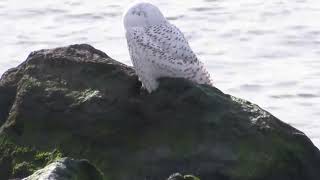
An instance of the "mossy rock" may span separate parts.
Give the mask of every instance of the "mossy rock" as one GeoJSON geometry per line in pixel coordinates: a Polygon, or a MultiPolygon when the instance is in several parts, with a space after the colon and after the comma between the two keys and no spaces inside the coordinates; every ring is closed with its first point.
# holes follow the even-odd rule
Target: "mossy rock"
{"type": "Polygon", "coordinates": [[[57,150],[52,150],[52,152],[42,151],[36,150],[36,148],[31,146],[21,146],[16,144],[12,142],[11,138],[8,137],[3,133],[0,138],[0,159],[1,157],[0,165],[1,169],[0,174],[0,179],[7,179],[10,177],[18,178],[22,178],[28,176],[37,170],[54,161],[62,157],[62,154],[57,150]]]}
{"type": "Polygon", "coordinates": [[[85,44],[46,50],[31,53],[25,62],[4,74],[0,82],[0,117],[2,142],[0,148],[0,166],[7,170],[0,172],[0,179],[13,178],[17,171],[27,173],[41,168],[51,161],[50,153],[57,152],[62,155],[78,159],[87,159],[103,172],[105,180],[135,180],[148,179],[152,180],[165,179],[173,172],[190,173],[203,180],[211,179],[228,180],[317,180],[320,176],[320,152],[303,133],[278,119],[258,106],[247,101],[225,94],[216,88],[192,83],[186,80],[165,78],[160,80],[160,87],[150,95],[143,90],[133,69],[110,58],[104,53],[85,44]],[[24,162],[32,164],[20,166],[24,162]],[[18,154],[12,153],[20,149],[18,154]]]}

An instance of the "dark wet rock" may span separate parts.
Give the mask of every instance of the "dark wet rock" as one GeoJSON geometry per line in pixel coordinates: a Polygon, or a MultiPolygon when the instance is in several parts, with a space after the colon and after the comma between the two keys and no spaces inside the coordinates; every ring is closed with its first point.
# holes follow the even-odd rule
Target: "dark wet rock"
{"type": "Polygon", "coordinates": [[[68,47],[32,52],[24,63],[4,74],[0,82],[0,134],[0,179],[17,178],[26,177],[59,157],[67,156],[77,159],[87,159],[104,173],[104,179],[127,180],[163,180],[175,171],[185,174],[193,174],[203,180],[299,180],[303,179],[316,180],[320,177],[320,152],[303,133],[276,118],[256,105],[244,100],[228,95],[213,87],[198,85],[183,79],[162,79],[158,90],[151,94],[139,89],[141,85],[132,68],[111,59],[104,53],[88,45],[74,45],[68,47]]]}
{"type": "Polygon", "coordinates": [[[76,160],[69,158],[62,158],[51,163],[42,169],[38,170],[33,174],[30,176],[23,179],[24,180],[103,180],[102,176],[98,170],[86,160],[76,160]]]}

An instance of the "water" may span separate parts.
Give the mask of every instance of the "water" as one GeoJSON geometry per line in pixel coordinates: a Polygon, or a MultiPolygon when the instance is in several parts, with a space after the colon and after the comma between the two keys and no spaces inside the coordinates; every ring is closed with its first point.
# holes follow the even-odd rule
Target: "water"
{"type": "MultiPolygon", "coordinates": [[[[215,86],[227,93],[246,99],[258,104],[282,120],[305,132],[320,149],[320,22],[320,2],[316,0],[196,0],[173,1],[161,0],[153,2],[161,9],[171,22],[175,24],[185,33],[193,49],[209,70],[214,80],[215,86]]],[[[130,0],[61,0],[57,1],[47,0],[0,0],[0,40],[1,44],[0,65],[0,75],[8,68],[16,66],[24,60],[31,51],[78,43],[88,43],[104,51],[113,58],[130,65],[130,62],[120,16],[130,0]]]]}

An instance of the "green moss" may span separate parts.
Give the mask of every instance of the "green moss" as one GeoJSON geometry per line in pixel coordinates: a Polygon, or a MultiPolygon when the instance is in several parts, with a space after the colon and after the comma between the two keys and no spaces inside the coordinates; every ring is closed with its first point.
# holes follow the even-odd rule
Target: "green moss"
{"type": "MultiPolygon", "coordinates": [[[[26,146],[21,146],[17,144],[11,139],[9,139],[3,132],[0,136],[0,159],[5,157],[9,157],[11,162],[11,167],[5,170],[8,171],[9,177],[5,177],[6,179],[13,178],[20,178],[28,176],[35,172],[37,170],[42,168],[46,165],[63,156],[59,150],[53,150],[52,152],[37,150],[35,148],[26,146]]],[[[0,166],[5,166],[1,164],[4,163],[8,164],[8,162],[3,162],[1,160],[0,164],[0,166]]]]}
{"type": "Polygon", "coordinates": [[[245,141],[240,141],[237,147],[238,159],[239,161],[237,166],[233,169],[231,171],[232,176],[240,179],[244,179],[248,180],[252,179],[256,179],[260,177],[265,177],[267,180],[273,174],[294,174],[298,172],[300,167],[294,164],[299,158],[303,158],[304,150],[301,144],[291,140],[285,138],[285,135],[281,135],[274,133],[267,138],[259,143],[253,140],[248,139],[245,141]]]}
{"type": "Polygon", "coordinates": [[[41,86],[41,82],[35,78],[33,77],[31,77],[27,75],[25,75],[21,80],[21,84],[23,85],[22,88],[26,90],[32,88],[41,86]]]}
{"type": "Polygon", "coordinates": [[[35,155],[35,160],[49,160],[49,159],[51,155],[51,153],[47,152],[41,152],[35,155]]]}
{"type": "Polygon", "coordinates": [[[62,153],[58,150],[56,149],[51,152],[37,152],[34,157],[34,160],[37,162],[39,162],[43,164],[49,164],[54,161],[63,157],[62,153]]]}
{"type": "Polygon", "coordinates": [[[238,148],[238,157],[239,163],[232,171],[231,175],[240,179],[253,179],[267,171],[268,166],[273,163],[274,159],[271,159],[274,157],[272,157],[265,152],[259,152],[259,150],[253,150],[252,144],[248,143],[242,143],[238,148]]]}
{"type": "Polygon", "coordinates": [[[14,177],[25,177],[31,174],[38,169],[34,164],[30,163],[23,161],[25,162],[15,164],[13,168],[12,175],[14,177]]]}

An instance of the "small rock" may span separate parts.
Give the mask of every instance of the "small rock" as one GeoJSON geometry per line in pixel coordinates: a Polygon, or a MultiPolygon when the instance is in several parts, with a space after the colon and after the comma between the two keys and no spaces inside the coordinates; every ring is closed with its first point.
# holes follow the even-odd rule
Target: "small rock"
{"type": "Polygon", "coordinates": [[[179,173],[176,173],[172,175],[166,180],[184,180],[184,176],[179,173]]]}
{"type": "Polygon", "coordinates": [[[183,175],[179,173],[176,173],[172,175],[166,180],[200,180],[199,178],[193,175],[187,175],[183,176],[183,175]]]}
{"type": "Polygon", "coordinates": [[[37,171],[33,174],[30,176],[23,179],[24,180],[103,180],[102,176],[98,170],[86,160],[76,160],[69,158],[63,158],[56,161],[37,171]]]}

